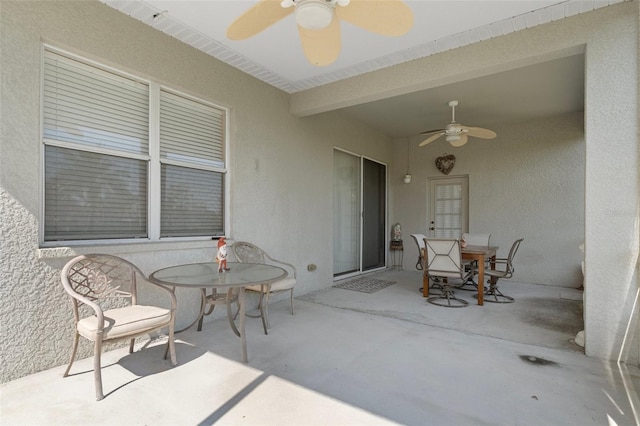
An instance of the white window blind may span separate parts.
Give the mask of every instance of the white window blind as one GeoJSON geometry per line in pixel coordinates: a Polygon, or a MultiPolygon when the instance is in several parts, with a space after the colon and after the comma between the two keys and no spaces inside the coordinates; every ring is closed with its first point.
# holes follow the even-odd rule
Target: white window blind
{"type": "Polygon", "coordinates": [[[45,51],[43,97],[43,134],[46,145],[45,154],[45,241],[85,240],[121,238],[141,238],[147,236],[147,161],[126,157],[132,153],[148,155],[149,101],[148,86],[127,78],[98,69],[47,51],[45,51]]]}
{"type": "Polygon", "coordinates": [[[148,154],[149,112],[149,89],[147,85],[71,60],[51,52],[45,52],[43,111],[44,139],[82,144],[86,146],[143,154],[148,154]]]}
{"type": "Polygon", "coordinates": [[[45,189],[45,241],[52,241],[133,238],[143,238],[147,236],[147,162],[138,160],[52,146],[47,146],[45,150],[46,164],[45,189]]]}
{"type": "Polygon", "coordinates": [[[163,90],[160,94],[160,153],[162,165],[161,170],[161,237],[179,237],[203,235],[224,235],[224,160],[225,116],[224,111],[211,106],[163,90]]]}
{"type": "Polygon", "coordinates": [[[142,80],[46,47],[44,57],[42,118],[44,151],[44,243],[117,239],[209,236],[225,234],[226,110],[142,80]],[[161,213],[149,215],[148,209],[161,213]]]}

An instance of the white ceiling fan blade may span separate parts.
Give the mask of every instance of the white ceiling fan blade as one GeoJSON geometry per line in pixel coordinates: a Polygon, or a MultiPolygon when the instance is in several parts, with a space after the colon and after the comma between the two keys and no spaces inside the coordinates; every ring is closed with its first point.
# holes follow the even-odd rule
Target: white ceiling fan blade
{"type": "Polygon", "coordinates": [[[341,32],[339,22],[334,12],[332,21],[327,27],[320,29],[308,29],[298,25],[299,34],[305,56],[310,63],[317,66],[325,66],[334,62],[339,56],[341,49],[341,32]]]}
{"type": "Polygon", "coordinates": [[[445,134],[444,132],[440,132],[433,135],[428,138],[420,143],[419,146],[421,147],[426,145],[434,141],[445,134]]]}
{"type": "Polygon", "coordinates": [[[495,132],[491,130],[477,127],[471,127],[461,126],[464,132],[469,136],[485,139],[493,139],[497,136],[495,132]]]}
{"type": "Polygon", "coordinates": [[[465,134],[461,134],[457,140],[448,142],[454,147],[460,147],[466,144],[468,140],[468,136],[465,134]]]}

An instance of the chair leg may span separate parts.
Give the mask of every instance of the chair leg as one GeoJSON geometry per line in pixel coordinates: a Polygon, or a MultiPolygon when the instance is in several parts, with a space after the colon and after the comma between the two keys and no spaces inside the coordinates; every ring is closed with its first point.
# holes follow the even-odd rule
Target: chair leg
{"type": "Polygon", "coordinates": [[[135,342],[135,338],[133,338],[130,340],[129,353],[133,353],[134,349],[135,342]]]}
{"type": "Polygon", "coordinates": [[[102,342],[100,338],[95,340],[94,355],[94,378],[95,384],[96,400],[99,401],[103,399],[104,397],[102,385],[101,370],[101,362],[102,342]]]}
{"type": "Polygon", "coordinates": [[[290,291],[290,296],[291,310],[291,314],[294,315],[295,315],[294,308],[293,288],[290,291]]]}
{"type": "Polygon", "coordinates": [[[67,377],[68,375],[75,358],[77,351],[79,339],[79,335],[77,331],[74,334],[74,338],[71,356],[70,360],[65,372],[64,371],[63,377],[67,377]]]}
{"type": "MultiPolygon", "coordinates": [[[[489,290],[485,286],[484,300],[485,302],[498,303],[512,303],[516,300],[514,298],[503,294],[497,287],[497,281],[493,284],[490,279],[486,283],[489,284],[489,290]]],[[[477,298],[477,294],[473,296],[477,298]]]]}
{"type": "MultiPolygon", "coordinates": [[[[175,348],[175,342],[174,338],[175,330],[175,317],[171,322],[169,326],[169,340],[168,345],[170,353],[171,361],[172,366],[176,366],[177,364],[175,348]]],[[[165,357],[166,359],[166,354],[165,357]]]]}

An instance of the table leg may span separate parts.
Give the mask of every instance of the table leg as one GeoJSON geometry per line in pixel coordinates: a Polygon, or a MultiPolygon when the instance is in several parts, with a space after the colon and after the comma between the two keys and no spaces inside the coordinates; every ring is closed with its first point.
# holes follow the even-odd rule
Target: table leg
{"type": "Polygon", "coordinates": [[[485,262],[484,255],[480,255],[477,260],[478,262],[478,305],[484,305],[484,266],[485,262]]]}
{"type": "Polygon", "coordinates": [[[429,279],[428,272],[429,271],[425,270],[423,272],[423,289],[422,287],[423,293],[423,297],[428,297],[429,293],[429,279]]]}
{"type": "Polygon", "coordinates": [[[259,309],[262,321],[264,331],[265,335],[268,335],[267,325],[265,311],[263,303],[264,298],[265,294],[268,294],[270,290],[270,285],[266,284],[262,284],[261,287],[261,293],[259,303],[259,309]]]}
{"type": "Polygon", "coordinates": [[[246,343],[245,320],[246,309],[245,302],[245,291],[244,287],[239,287],[238,300],[239,300],[240,308],[239,314],[240,314],[239,324],[240,326],[240,333],[242,348],[242,359],[244,363],[248,363],[247,347],[246,343]]]}
{"type": "Polygon", "coordinates": [[[231,288],[230,288],[227,293],[226,303],[228,320],[233,331],[237,336],[241,337],[241,334],[235,324],[231,309],[231,302],[233,289],[231,288]]]}

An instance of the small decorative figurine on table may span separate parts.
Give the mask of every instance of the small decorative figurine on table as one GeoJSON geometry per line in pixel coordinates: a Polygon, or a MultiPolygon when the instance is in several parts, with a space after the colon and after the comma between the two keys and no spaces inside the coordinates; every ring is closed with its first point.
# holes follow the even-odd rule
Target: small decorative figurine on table
{"type": "Polygon", "coordinates": [[[218,241],[218,248],[216,257],[216,261],[219,265],[218,268],[218,272],[222,272],[231,270],[227,266],[227,250],[225,238],[221,237],[218,241]]]}

